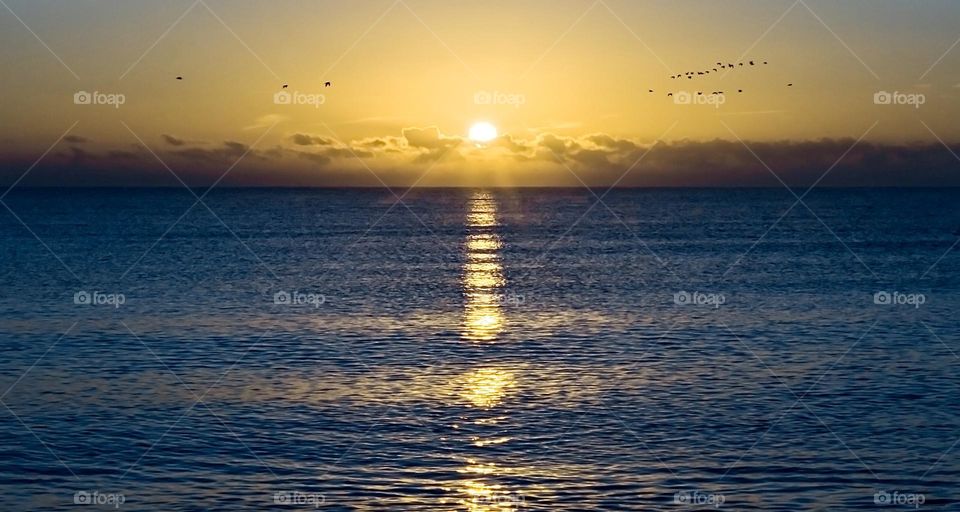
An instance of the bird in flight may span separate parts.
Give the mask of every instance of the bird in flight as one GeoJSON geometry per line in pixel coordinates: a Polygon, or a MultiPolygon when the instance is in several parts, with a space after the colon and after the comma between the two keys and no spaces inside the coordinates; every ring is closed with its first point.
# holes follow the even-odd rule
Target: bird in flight
{"type": "Polygon", "coordinates": [[[284,89],[288,88],[288,84],[283,84],[282,87],[284,89]]]}
{"type": "Polygon", "coordinates": [[[176,80],[183,80],[183,77],[182,76],[178,76],[177,75],[176,80]]]}
{"type": "Polygon", "coordinates": [[[325,81],[325,87],[330,87],[332,86],[331,82],[327,81],[326,83],[325,81]]]}

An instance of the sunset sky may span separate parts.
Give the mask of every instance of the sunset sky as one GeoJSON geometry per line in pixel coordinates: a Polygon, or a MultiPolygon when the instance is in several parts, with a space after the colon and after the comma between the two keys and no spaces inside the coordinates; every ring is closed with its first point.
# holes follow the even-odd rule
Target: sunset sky
{"type": "Polygon", "coordinates": [[[37,185],[180,185],[175,175],[192,185],[208,185],[224,175],[221,185],[566,185],[685,186],[810,184],[862,138],[823,182],[838,185],[960,185],[960,163],[945,146],[960,142],[960,6],[954,0],[736,1],[731,2],[586,0],[464,2],[445,0],[272,1],[232,0],[109,1],[89,0],[4,0],[0,8],[0,119],[0,184],[37,185]],[[669,92],[725,91],[722,105],[685,105],[665,96],[669,92]],[[759,64],[692,80],[670,80],[670,75],[752,60],[759,64]],[[121,106],[74,104],[78,91],[124,95],[121,106]],[[923,105],[877,105],[876,92],[922,95],[923,105]],[[481,120],[495,125],[500,136],[484,144],[467,138],[470,127],[481,120]],[[294,98],[322,98],[322,104],[276,104],[283,83],[294,98]]]}

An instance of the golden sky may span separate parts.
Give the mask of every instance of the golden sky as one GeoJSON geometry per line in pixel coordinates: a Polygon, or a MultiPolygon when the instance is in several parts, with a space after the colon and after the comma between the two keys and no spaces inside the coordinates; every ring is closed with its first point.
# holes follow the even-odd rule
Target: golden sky
{"type": "Polygon", "coordinates": [[[60,138],[23,184],[177,184],[170,171],[191,184],[211,183],[229,169],[223,184],[334,185],[606,185],[776,184],[773,174],[782,172],[786,181],[813,181],[860,138],[836,183],[871,184],[870,163],[893,185],[911,162],[936,167],[929,181],[951,176],[944,168],[958,163],[943,144],[960,140],[955,118],[960,111],[960,4],[949,0],[733,1],[528,0],[481,2],[419,0],[295,1],[209,0],[133,1],[9,0],[0,9],[2,61],[0,116],[1,183],[11,184],[60,138]],[[470,127],[481,120],[496,126],[500,137],[483,144],[467,138],[470,127]],[[716,62],[745,63],[755,63],[691,80],[668,78],[674,74],[716,68],[716,62]],[[686,105],[666,94],[723,91],[722,100],[686,105]],[[122,98],[122,105],[76,104],[76,93],[95,93],[92,103],[122,98]],[[877,104],[876,95],[885,92],[901,104],[877,104]],[[291,105],[274,95],[288,92],[291,105]]]}

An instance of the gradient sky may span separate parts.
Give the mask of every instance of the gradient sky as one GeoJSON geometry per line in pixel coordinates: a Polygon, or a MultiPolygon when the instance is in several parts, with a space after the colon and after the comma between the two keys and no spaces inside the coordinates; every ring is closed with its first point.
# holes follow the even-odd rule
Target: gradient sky
{"type": "Polygon", "coordinates": [[[210,184],[230,168],[223,185],[578,185],[777,185],[778,177],[790,183],[811,183],[863,137],[824,184],[960,184],[960,164],[943,144],[960,142],[960,44],[960,5],[954,0],[657,1],[577,0],[466,2],[445,0],[269,1],[235,0],[178,1],[6,0],[0,7],[0,119],[0,184],[13,184],[68,128],[73,127],[19,184],[120,184],[177,185],[173,172],[192,185],[210,184]],[[701,80],[669,80],[670,74],[752,59],[771,63],[701,80]],[[727,91],[722,106],[674,104],[667,91],[727,91]],[[470,126],[481,119],[494,123],[503,137],[482,148],[464,138],[470,126]],[[119,108],[73,104],[76,91],[124,94],[126,102],[119,108]],[[285,82],[293,93],[325,95],[322,106],[274,104],[274,95],[285,82]],[[874,104],[878,90],[924,95],[922,107],[874,104]],[[523,98],[521,105],[478,103],[484,92],[523,98]],[[662,141],[621,181],[617,181],[657,140],[662,141]]]}

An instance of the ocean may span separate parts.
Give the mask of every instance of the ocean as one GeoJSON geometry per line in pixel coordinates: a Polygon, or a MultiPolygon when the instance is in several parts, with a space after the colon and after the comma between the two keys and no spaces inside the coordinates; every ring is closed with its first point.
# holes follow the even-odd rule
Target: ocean
{"type": "Polygon", "coordinates": [[[765,510],[960,509],[960,321],[960,237],[960,190],[904,189],[734,189],[486,189],[212,189],[16,189],[1,199],[0,236],[0,510],[396,510],[400,511],[765,510]]]}

